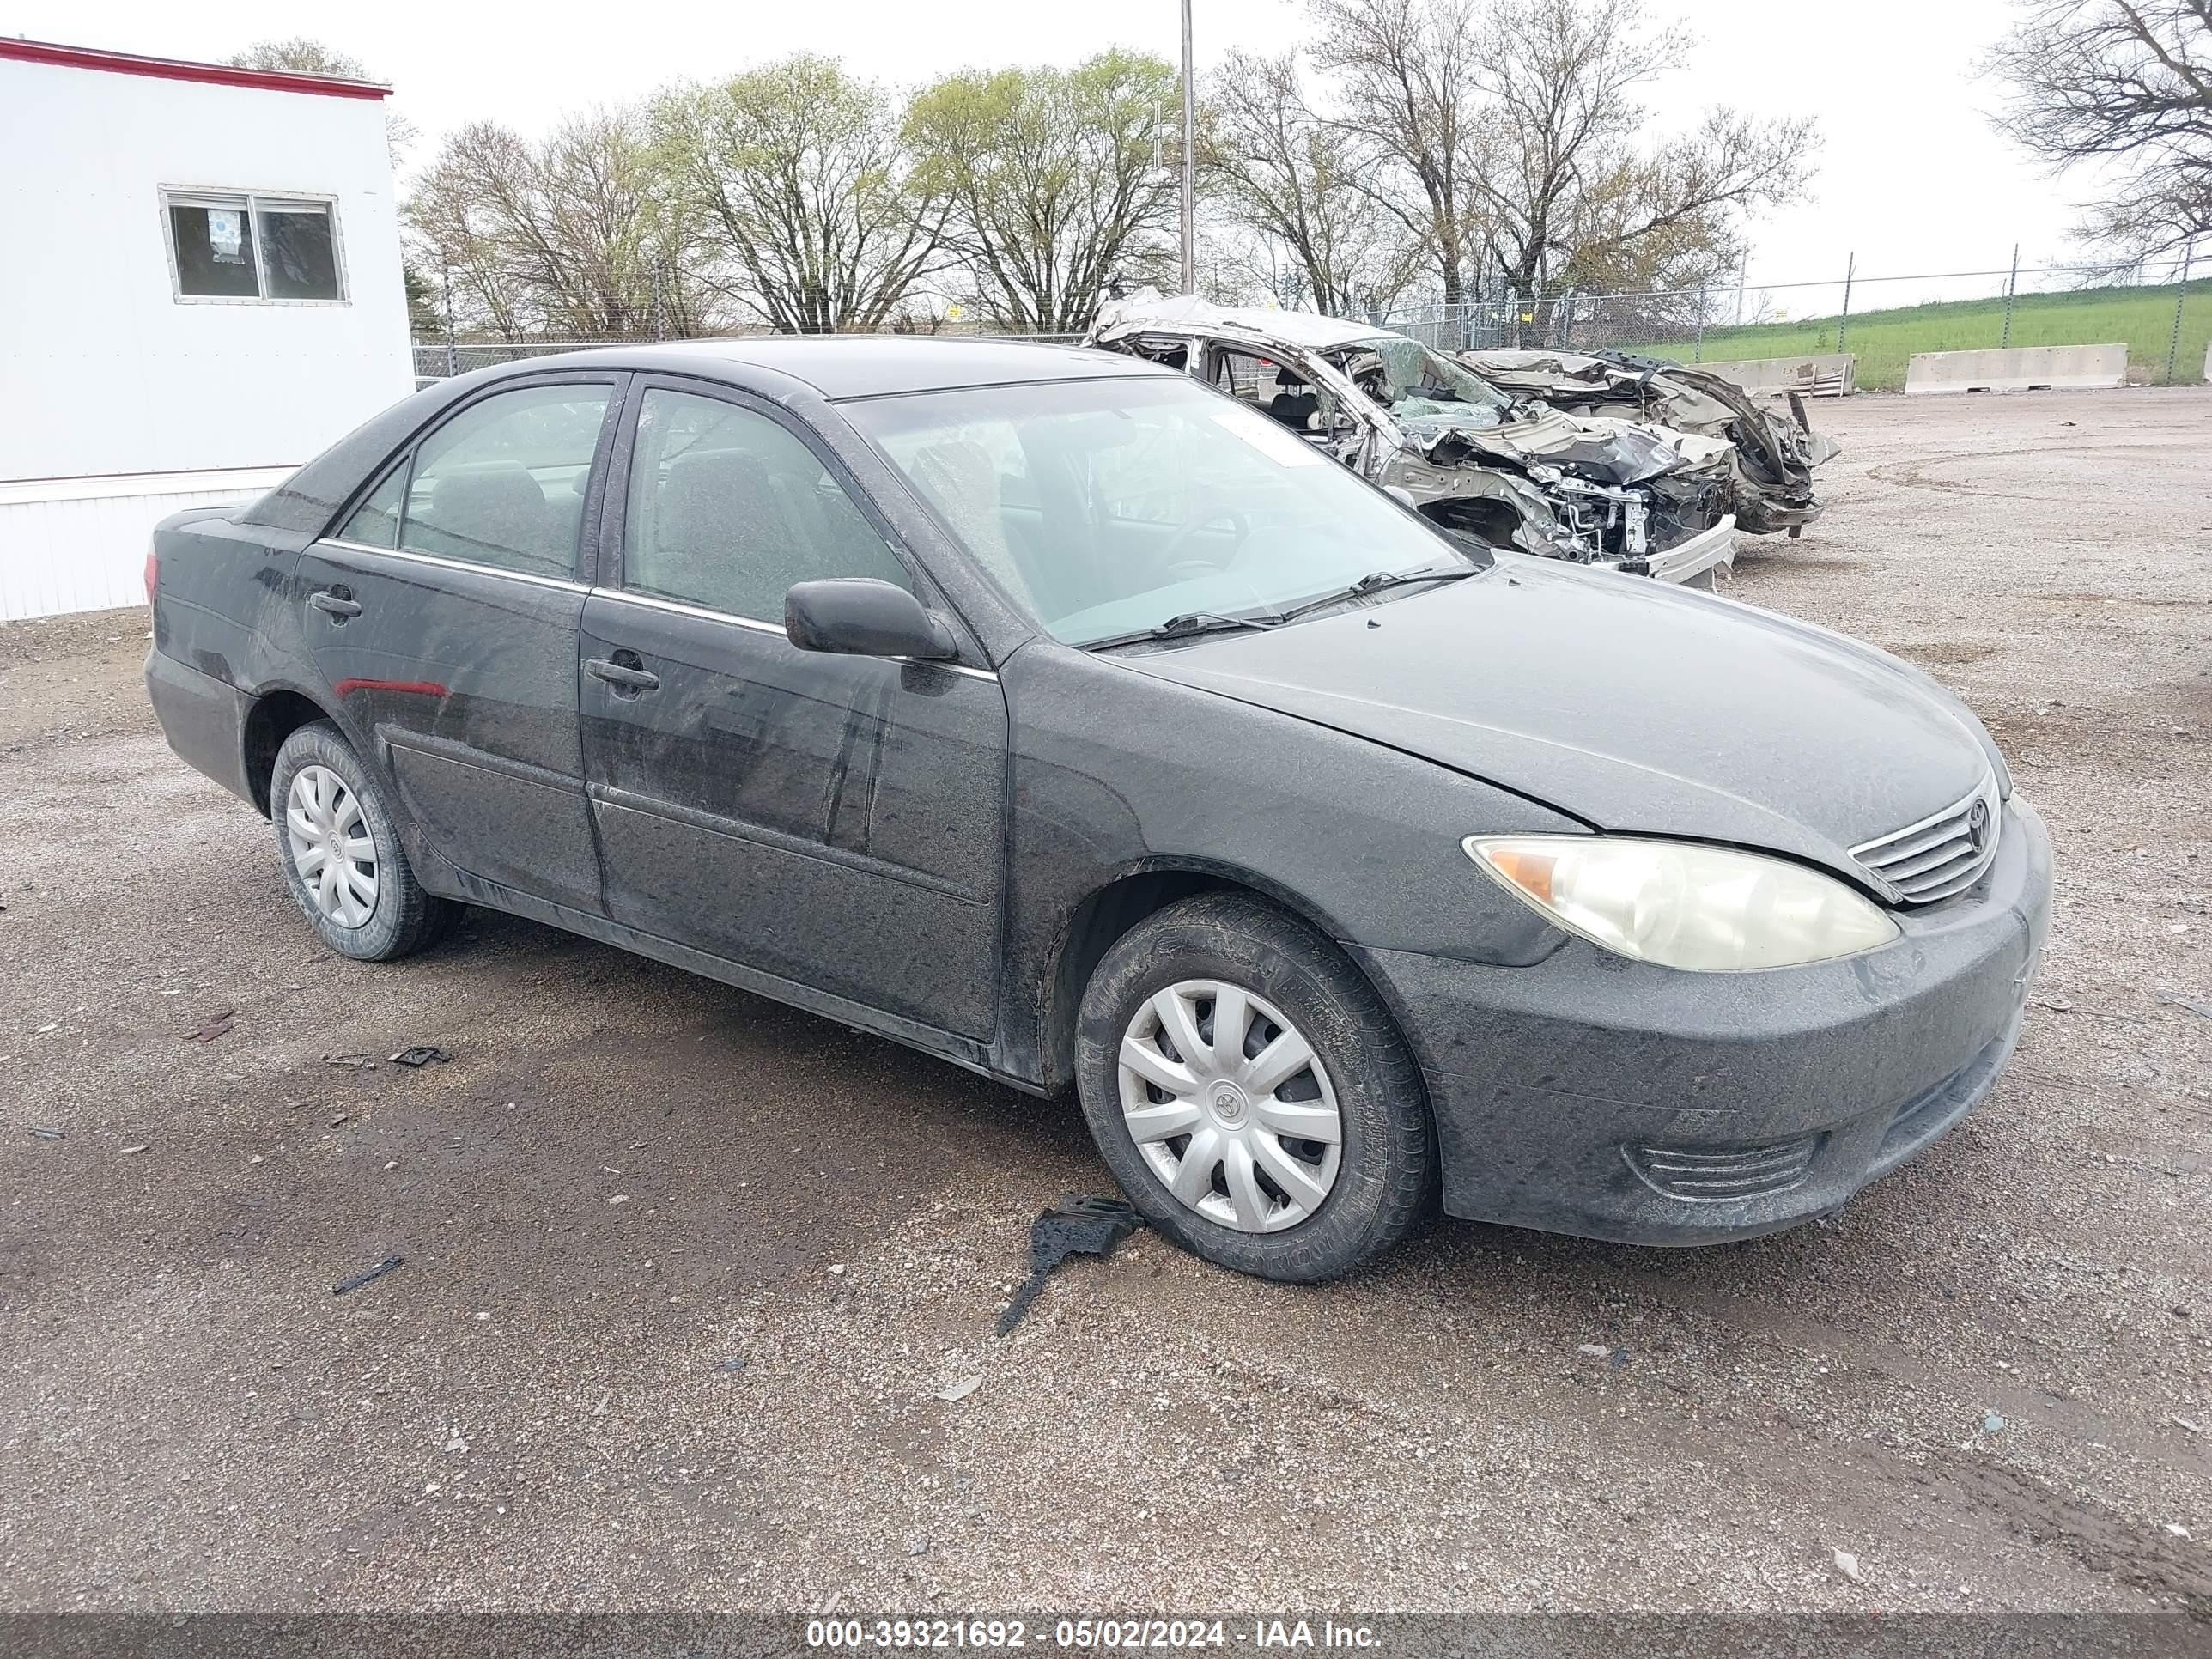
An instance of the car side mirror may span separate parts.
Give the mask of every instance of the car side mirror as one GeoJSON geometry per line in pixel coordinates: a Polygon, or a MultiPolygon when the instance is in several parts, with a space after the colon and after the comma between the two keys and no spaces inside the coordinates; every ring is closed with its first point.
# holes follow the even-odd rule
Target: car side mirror
{"type": "Polygon", "coordinates": [[[802,581],[787,591],[785,630],[791,643],[801,650],[857,655],[938,660],[957,655],[957,643],[946,621],[925,609],[913,593],[889,581],[871,578],[846,578],[802,581]]]}

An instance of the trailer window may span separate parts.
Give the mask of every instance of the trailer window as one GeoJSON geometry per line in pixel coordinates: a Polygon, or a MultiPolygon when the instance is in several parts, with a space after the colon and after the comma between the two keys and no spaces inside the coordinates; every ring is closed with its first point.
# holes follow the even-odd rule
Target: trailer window
{"type": "Polygon", "coordinates": [[[179,300],[341,302],[345,299],[333,201],[261,195],[166,191],[163,216],[169,246],[174,292],[179,300]]]}

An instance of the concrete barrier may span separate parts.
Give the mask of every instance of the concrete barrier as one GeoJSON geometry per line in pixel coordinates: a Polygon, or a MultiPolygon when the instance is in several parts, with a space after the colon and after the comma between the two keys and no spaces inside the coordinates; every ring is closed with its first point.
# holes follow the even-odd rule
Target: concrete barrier
{"type": "Polygon", "coordinates": [[[2114,387],[2124,385],[2128,348],[2124,344],[2089,345],[1919,353],[1910,357],[1904,391],[1909,395],[2018,390],[2114,387]]]}
{"type": "Polygon", "coordinates": [[[1689,366],[1713,373],[1753,393],[1796,392],[1806,396],[1844,396],[1855,390],[1856,354],[1845,352],[1795,357],[1704,362],[1689,366]]]}

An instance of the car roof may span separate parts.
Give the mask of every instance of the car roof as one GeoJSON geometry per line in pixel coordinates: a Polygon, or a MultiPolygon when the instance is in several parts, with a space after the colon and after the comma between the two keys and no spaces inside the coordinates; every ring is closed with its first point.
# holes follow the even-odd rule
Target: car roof
{"type": "Polygon", "coordinates": [[[1170,333],[1204,335],[1224,330],[1267,336],[1287,344],[1325,351],[1358,342],[1392,337],[1392,331],[1379,325],[1301,311],[1217,306],[1194,295],[1168,297],[1143,294],[1109,306],[1100,315],[1098,330],[1115,333],[1154,329],[1170,333]]]}
{"type": "Polygon", "coordinates": [[[801,382],[830,400],[986,386],[1088,378],[1121,378],[1173,373],[1123,355],[1066,345],[975,336],[847,335],[843,336],[763,336],[668,342],[648,346],[599,349],[557,359],[537,358],[514,366],[523,371],[588,359],[607,366],[710,374],[720,366],[738,372],[726,377],[743,384],[749,369],[801,382]]]}

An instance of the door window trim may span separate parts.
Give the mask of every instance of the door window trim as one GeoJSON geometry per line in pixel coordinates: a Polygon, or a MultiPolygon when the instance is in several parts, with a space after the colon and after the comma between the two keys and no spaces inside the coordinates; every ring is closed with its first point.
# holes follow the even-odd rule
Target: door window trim
{"type": "MultiPolygon", "coordinates": [[[[598,545],[608,556],[601,562],[596,587],[613,597],[661,604],[705,617],[738,622],[785,635],[782,620],[751,617],[628,589],[624,586],[628,497],[635,453],[635,430],[647,394],[657,389],[726,403],[763,416],[800,442],[880,538],[923,603],[957,618],[939,587],[887,520],[875,501],[809,424],[758,395],[722,381],[696,380],[679,375],[641,373],[634,378],[605,483],[620,476],[622,489],[604,488],[598,545]]],[[[963,657],[976,651],[963,619],[959,625],[963,657]]]]}
{"type": "Polygon", "coordinates": [[[372,469],[326,523],[317,541],[351,550],[412,559],[434,566],[507,576],[541,585],[589,591],[599,561],[600,498],[605,491],[614,439],[628,421],[632,384],[637,377],[627,369],[538,373],[501,379],[442,408],[416,428],[372,469]],[[413,468],[420,447],[453,420],[491,398],[510,392],[565,385],[609,386],[608,405],[595,443],[578,525],[577,544],[570,575],[567,579],[516,570],[508,567],[353,542],[338,533],[397,467],[406,469],[399,531],[404,530],[404,502],[411,489],[413,468]]]}

